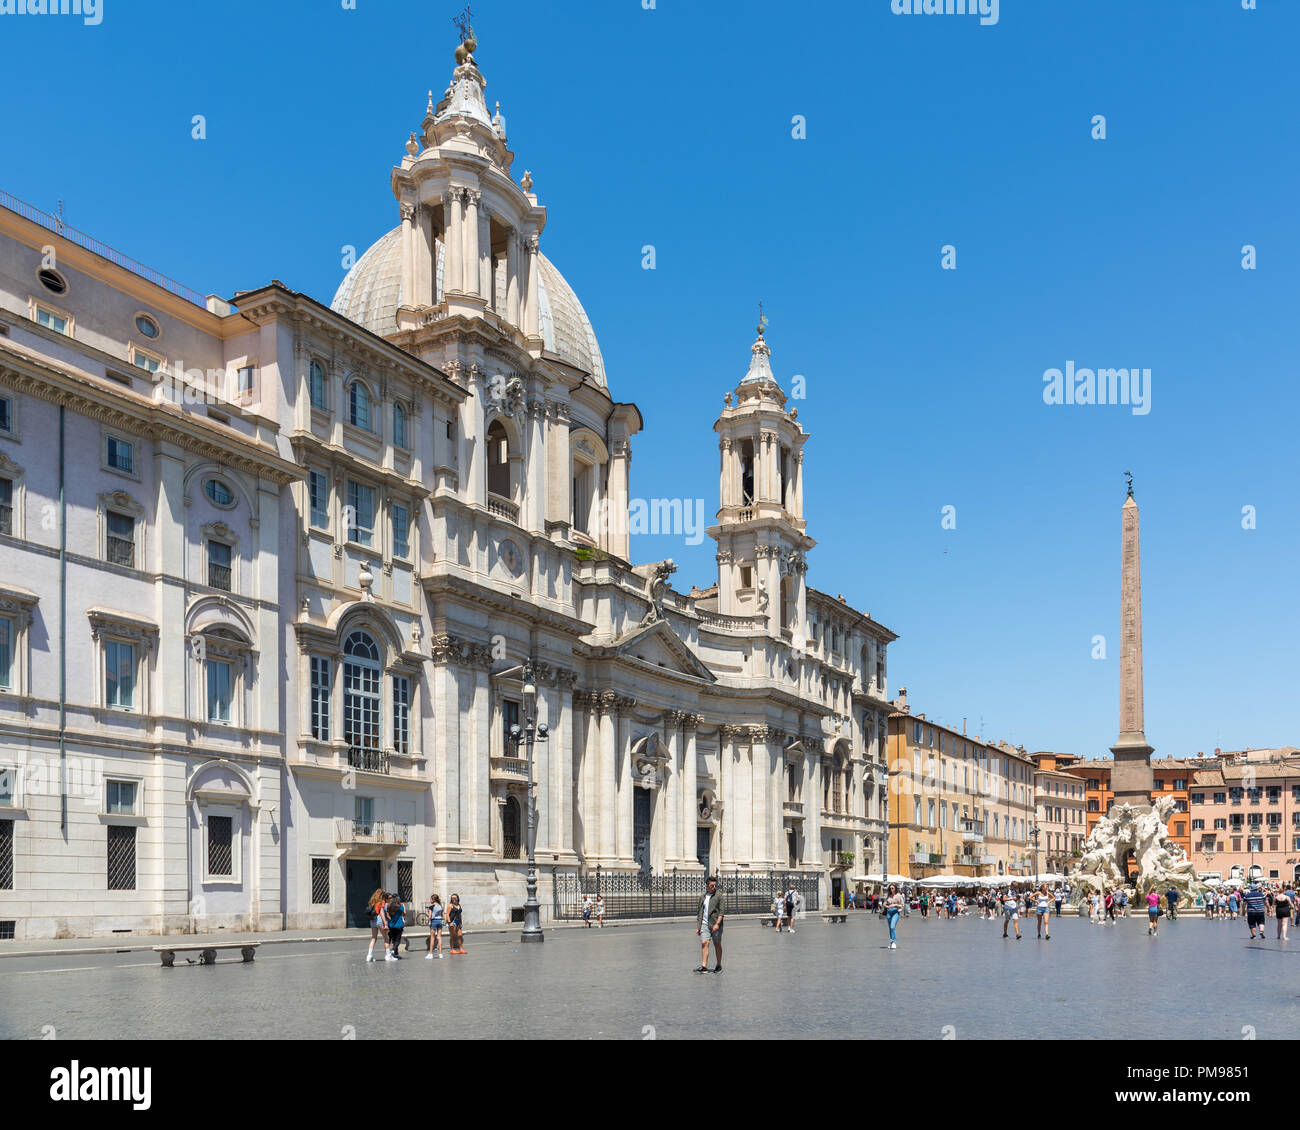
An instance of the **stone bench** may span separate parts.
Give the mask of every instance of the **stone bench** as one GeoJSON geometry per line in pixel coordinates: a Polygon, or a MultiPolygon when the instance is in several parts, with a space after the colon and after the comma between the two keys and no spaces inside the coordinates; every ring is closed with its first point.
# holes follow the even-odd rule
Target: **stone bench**
{"type": "Polygon", "coordinates": [[[248,963],[254,960],[256,949],[262,942],[229,942],[223,943],[207,942],[194,944],[153,946],[153,950],[160,954],[162,967],[174,967],[175,955],[196,952],[200,955],[202,965],[212,965],[216,963],[216,955],[219,950],[240,949],[243,963],[248,963]]]}
{"type": "Polygon", "coordinates": [[[846,923],[848,916],[847,910],[839,912],[830,912],[822,914],[823,920],[828,923],[846,923]]]}

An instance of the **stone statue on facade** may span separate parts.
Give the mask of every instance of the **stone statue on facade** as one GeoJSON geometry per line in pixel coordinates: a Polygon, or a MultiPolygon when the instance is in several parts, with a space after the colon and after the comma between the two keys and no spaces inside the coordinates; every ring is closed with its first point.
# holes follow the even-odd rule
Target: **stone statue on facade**
{"type": "Polygon", "coordinates": [[[668,579],[677,567],[672,559],[667,559],[654,565],[647,583],[647,595],[650,605],[641,623],[644,625],[664,620],[663,604],[669,585],[668,579]]]}

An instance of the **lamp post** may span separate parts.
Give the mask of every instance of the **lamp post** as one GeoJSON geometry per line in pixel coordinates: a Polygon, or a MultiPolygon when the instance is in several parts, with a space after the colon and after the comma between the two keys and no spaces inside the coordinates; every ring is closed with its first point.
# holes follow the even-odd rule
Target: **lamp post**
{"type": "Polygon", "coordinates": [[[536,806],[533,753],[535,741],[546,741],[548,736],[547,725],[536,723],[536,688],[533,681],[533,667],[531,661],[524,665],[523,712],[522,725],[517,724],[511,727],[510,736],[515,746],[516,755],[521,741],[526,745],[528,773],[527,896],[524,908],[525,914],[521,943],[540,943],[546,940],[540,924],[540,906],[537,899],[537,881],[535,851],[536,823],[536,806]]]}
{"type": "Polygon", "coordinates": [[[1039,877],[1038,854],[1038,847],[1040,835],[1040,826],[1036,823],[1030,828],[1030,835],[1033,845],[1034,860],[1035,884],[1037,887],[1039,877]]]}

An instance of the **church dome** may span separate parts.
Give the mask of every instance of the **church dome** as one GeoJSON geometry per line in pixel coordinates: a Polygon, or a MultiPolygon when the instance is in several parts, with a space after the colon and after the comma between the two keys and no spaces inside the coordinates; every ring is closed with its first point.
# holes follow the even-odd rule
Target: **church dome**
{"type": "MultiPolygon", "coordinates": [[[[401,291],[401,226],[386,234],[367,250],[350,270],[338,289],[331,304],[332,309],[377,335],[388,336],[396,331],[396,310],[405,301],[401,291]]],[[[602,355],[591,324],[581,303],[565,279],[550,261],[539,251],[538,314],[545,349],[587,374],[601,387],[607,387],[602,355]]],[[[444,250],[440,240],[437,245],[437,293],[443,293],[444,250]]]]}

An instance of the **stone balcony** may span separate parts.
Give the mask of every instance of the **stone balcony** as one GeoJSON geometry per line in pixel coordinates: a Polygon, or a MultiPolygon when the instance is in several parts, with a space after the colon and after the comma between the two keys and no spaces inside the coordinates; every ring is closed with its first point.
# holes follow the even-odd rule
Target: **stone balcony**
{"type": "Polygon", "coordinates": [[[490,512],[497,516],[517,524],[519,520],[520,508],[518,504],[505,497],[492,492],[488,492],[487,499],[487,507],[490,512]]]}
{"type": "Polygon", "coordinates": [[[801,802],[790,800],[786,800],[783,805],[783,817],[787,819],[793,819],[802,820],[804,817],[804,806],[801,802]]]}
{"type": "Polygon", "coordinates": [[[490,760],[490,778],[494,780],[526,784],[528,780],[528,763],[526,759],[509,757],[501,757],[493,756],[490,760]]]}
{"type": "Polygon", "coordinates": [[[365,845],[379,847],[404,847],[409,841],[409,829],[407,824],[380,821],[371,823],[339,817],[335,822],[335,840],[337,845],[365,845]]]}

